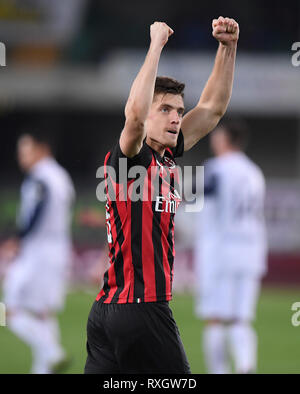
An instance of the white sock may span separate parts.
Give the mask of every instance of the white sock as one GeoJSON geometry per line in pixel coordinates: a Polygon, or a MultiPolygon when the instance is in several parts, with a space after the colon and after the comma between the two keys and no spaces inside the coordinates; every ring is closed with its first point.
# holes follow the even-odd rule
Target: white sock
{"type": "Polygon", "coordinates": [[[47,332],[47,337],[48,347],[47,345],[48,352],[48,356],[49,360],[51,363],[59,361],[63,356],[64,358],[65,353],[60,343],[60,332],[58,322],[56,318],[52,317],[49,317],[43,320],[44,324],[44,333],[47,332]]]}
{"type": "Polygon", "coordinates": [[[52,363],[58,361],[63,356],[63,352],[60,346],[57,342],[50,325],[47,320],[40,319],[29,313],[19,311],[10,317],[8,321],[8,325],[11,330],[27,344],[31,347],[33,355],[33,362],[32,373],[37,374],[47,374],[51,372],[50,367],[52,363]]]}
{"type": "Polygon", "coordinates": [[[53,336],[56,340],[59,343],[61,339],[60,334],[60,330],[59,326],[58,321],[55,317],[48,317],[47,319],[47,323],[49,328],[52,333],[53,336]]]}
{"type": "Polygon", "coordinates": [[[211,324],[204,327],[203,341],[203,345],[206,363],[208,372],[212,374],[224,374],[229,373],[229,367],[227,354],[226,350],[226,330],[223,324],[211,324]]]}
{"type": "Polygon", "coordinates": [[[253,373],[256,371],[257,355],[257,337],[255,331],[252,327],[250,323],[238,323],[231,325],[228,329],[228,338],[230,343],[230,347],[235,365],[236,373],[253,373]]]}

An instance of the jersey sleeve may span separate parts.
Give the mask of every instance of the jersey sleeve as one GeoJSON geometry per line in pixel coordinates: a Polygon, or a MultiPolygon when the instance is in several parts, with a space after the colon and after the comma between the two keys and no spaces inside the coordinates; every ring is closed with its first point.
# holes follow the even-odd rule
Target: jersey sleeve
{"type": "Polygon", "coordinates": [[[178,137],[177,143],[176,147],[172,148],[171,150],[174,157],[182,157],[184,152],[184,137],[182,131],[180,130],[178,137]]]}
{"type": "Polygon", "coordinates": [[[147,169],[150,165],[152,160],[152,154],[151,150],[148,146],[144,141],[143,145],[139,153],[133,157],[130,158],[123,154],[122,150],[121,150],[119,142],[117,143],[111,151],[111,154],[107,163],[107,165],[111,166],[115,171],[118,182],[119,179],[120,164],[123,167],[123,163],[119,159],[126,159],[127,169],[127,175],[131,168],[135,166],[142,166],[147,169]]]}

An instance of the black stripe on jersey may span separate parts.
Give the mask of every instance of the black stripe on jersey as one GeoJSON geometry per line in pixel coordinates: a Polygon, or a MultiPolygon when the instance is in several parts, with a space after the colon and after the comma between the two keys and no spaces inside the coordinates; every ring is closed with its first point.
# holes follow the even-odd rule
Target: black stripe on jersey
{"type": "Polygon", "coordinates": [[[113,186],[112,179],[114,182],[114,175],[109,167],[106,166],[107,173],[105,173],[106,189],[106,193],[110,201],[116,201],[116,192],[114,187],[113,186]]]}
{"type": "Polygon", "coordinates": [[[127,297],[127,301],[126,301],[128,304],[129,300],[131,287],[131,283],[130,283],[127,297]]]}
{"type": "MultiPolygon", "coordinates": [[[[162,232],[161,225],[161,212],[155,211],[156,201],[152,201],[153,219],[152,240],[154,247],[154,259],[155,271],[156,291],[156,295],[160,297],[166,294],[166,287],[164,270],[163,263],[163,249],[161,239],[162,232]]],[[[160,176],[160,170],[158,167],[157,176],[159,179],[159,191],[155,190],[155,196],[162,196],[162,179],[160,176]]],[[[157,185],[157,179],[155,179],[154,185],[157,185]]]]}
{"type": "Polygon", "coordinates": [[[105,295],[100,298],[101,302],[105,302],[109,295],[110,287],[108,286],[108,282],[109,278],[108,271],[106,271],[104,275],[104,282],[103,289],[105,293],[105,295]]]}
{"type": "Polygon", "coordinates": [[[124,277],[124,261],[121,248],[124,242],[124,235],[122,229],[122,225],[120,217],[118,211],[116,202],[112,202],[112,206],[114,214],[116,229],[116,233],[118,234],[118,238],[116,241],[118,242],[119,246],[119,250],[114,266],[116,282],[116,284],[118,288],[111,301],[113,303],[118,301],[120,293],[123,291],[125,282],[124,277]]]}
{"type": "Polygon", "coordinates": [[[143,225],[142,220],[143,206],[143,202],[140,200],[136,201],[131,201],[131,241],[132,257],[132,261],[134,269],[134,302],[139,298],[142,303],[144,300],[144,283],[142,261],[142,237],[143,225]]]}

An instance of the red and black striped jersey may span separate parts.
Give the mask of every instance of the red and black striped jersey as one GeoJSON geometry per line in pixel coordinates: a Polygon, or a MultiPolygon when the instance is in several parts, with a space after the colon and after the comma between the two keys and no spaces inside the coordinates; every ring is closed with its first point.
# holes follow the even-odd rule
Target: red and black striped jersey
{"type": "Polygon", "coordinates": [[[106,208],[110,266],[104,276],[104,285],[96,300],[105,303],[131,303],[169,301],[172,297],[173,267],[175,254],[174,243],[174,217],[181,199],[180,192],[179,172],[175,162],[175,157],[182,156],[184,148],[184,141],[182,132],[180,131],[176,148],[166,148],[163,158],[144,141],[141,151],[134,158],[126,158],[122,152],[119,143],[106,155],[104,167],[105,184],[107,201],[106,208]],[[124,168],[124,163],[120,159],[126,160],[127,166],[125,180],[119,175],[124,168]],[[144,173],[138,177],[134,176],[140,167],[135,166],[142,166],[144,173]],[[114,168],[114,175],[109,169],[114,168]]]}

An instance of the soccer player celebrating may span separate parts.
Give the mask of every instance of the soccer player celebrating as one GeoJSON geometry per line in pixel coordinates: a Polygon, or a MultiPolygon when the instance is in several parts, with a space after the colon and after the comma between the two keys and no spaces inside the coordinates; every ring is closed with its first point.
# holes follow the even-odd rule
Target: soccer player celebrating
{"type": "MultiPolygon", "coordinates": [[[[239,26],[233,19],[220,17],[212,22],[213,35],[219,42],[214,68],[196,107],[184,116],[183,84],[169,77],[156,77],[161,51],[174,31],[163,22],[155,22],[150,29],[151,43],[145,61],[132,86],[125,110],[126,121],[118,143],[105,157],[105,173],[107,204],[107,220],[110,266],[104,277],[104,285],[93,306],[89,317],[87,330],[88,340],[87,346],[88,356],[85,370],[87,374],[112,373],[191,373],[177,327],[168,304],[171,299],[174,252],[174,216],[180,200],[178,189],[178,171],[175,165],[175,159],[191,148],[202,138],[215,127],[225,112],[231,96],[239,26]],[[139,199],[133,198],[129,187],[125,189],[119,169],[119,159],[127,160],[128,171],[135,166],[143,166],[146,172],[141,189],[148,198],[139,199]],[[114,177],[108,167],[115,170],[114,177]]],[[[133,181],[128,172],[128,185],[133,181]]]]}

